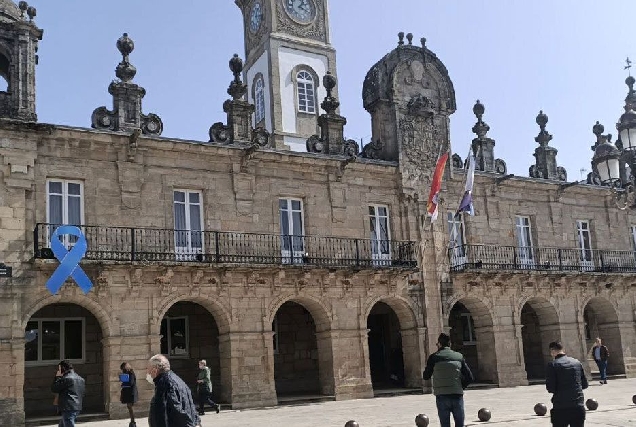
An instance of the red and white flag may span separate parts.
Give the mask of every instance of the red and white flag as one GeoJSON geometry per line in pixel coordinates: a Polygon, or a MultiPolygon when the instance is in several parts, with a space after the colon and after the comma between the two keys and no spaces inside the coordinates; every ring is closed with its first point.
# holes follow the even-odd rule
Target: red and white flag
{"type": "Polygon", "coordinates": [[[438,214],[439,194],[441,190],[441,185],[443,177],[445,166],[449,156],[449,152],[445,152],[438,160],[433,176],[427,207],[427,214],[431,219],[431,221],[436,221],[438,214]]]}

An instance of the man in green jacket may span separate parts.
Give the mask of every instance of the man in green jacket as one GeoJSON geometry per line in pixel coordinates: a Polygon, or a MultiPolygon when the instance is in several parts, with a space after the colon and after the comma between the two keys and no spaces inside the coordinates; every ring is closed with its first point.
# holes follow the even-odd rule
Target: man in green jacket
{"type": "Polygon", "coordinates": [[[199,370],[197,381],[197,391],[199,403],[199,415],[205,415],[204,406],[207,401],[218,414],[221,407],[212,400],[212,386],[210,370],[205,359],[203,359],[198,362],[199,370]]]}
{"type": "Polygon", "coordinates": [[[424,381],[433,378],[433,388],[441,427],[450,427],[450,416],[452,412],[456,427],[463,427],[465,417],[463,396],[464,390],[474,379],[471,371],[464,359],[463,355],[450,349],[450,336],[444,333],[440,333],[437,343],[438,351],[429,356],[423,376],[424,381]]]}

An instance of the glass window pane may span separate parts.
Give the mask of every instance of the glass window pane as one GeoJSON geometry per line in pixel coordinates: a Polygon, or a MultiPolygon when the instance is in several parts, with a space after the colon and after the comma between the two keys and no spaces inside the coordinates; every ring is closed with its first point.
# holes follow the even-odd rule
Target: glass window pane
{"type": "Polygon", "coordinates": [[[83,343],[84,339],[81,320],[66,320],[64,323],[64,358],[69,359],[83,359],[83,343]]]}
{"type": "Polygon", "coordinates": [[[290,233],[289,219],[288,212],[284,210],[280,210],[280,220],[281,234],[284,235],[289,235],[290,233]]]}
{"type": "Polygon", "coordinates": [[[186,215],[186,211],[185,204],[175,203],[174,206],[174,214],[175,230],[187,230],[186,215]]]}
{"type": "Polygon", "coordinates": [[[38,346],[39,336],[38,321],[29,321],[25,329],[25,361],[38,361],[38,346]]]}
{"type": "Polygon", "coordinates": [[[195,192],[196,193],[189,193],[189,202],[191,203],[198,204],[200,200],[200,194],[195,192]]]}
{"type": "Polygon", "coordinates": [[[160,348],[161,354],[168,354],[168,342],[167,323],[167,319],[163,318],[161,323],[160,330],[161,339],[160,342],[160,348]]]}
{"type": "Polygon", "coordinates": [[[298,211],[294,211],[292,214],[293,230],[293,235],[298,236],[304,235],[303,234],[302,228],[303,230],[302,221],[302,213],[298,211]]]}
{"type": "Polygon", "coordinates": [[[63,187],[62,182],[58,181],[50,181],[49,184],[49,193],[51,193],[62,194],[63,190],[63,187]]]}
{"type": "Polygon", "coordinates": [[[61,330],[59,321],[42,321],[42,355],[41,360],[57,360],[61,359],[60,354],[60,344],[61,346],[60,336],[61,330]]]}
{"type": "Polygon", "coordinates": [[[81,195],[81,185],[78,183],[68,183],[68,194],[71,195],[81,195]]]}
{"type": "Polygon", "coordinates": [[[58,225],[63,224],[63,197],[60,195],[49,195],[49,223],[58,225]]]}
{"type": "Polygon", "coordinates": [[[197,230],[197,231],[202,229],[201,224],[201,206],[199,205],[191,205],[189,206],[190,216],[190,225],[189,229],[192,230],[197,230]]]}
{"type": "Polygon", "coordinates": [[[470,331],[468,317],[463,315],[461,316],[462,332],[462,340],[465,342],[470,342],[470,331]]]}
{"type": "Polygon", "coordinates": [[[285,210],[287,209],[287,200],[285,199],[280,199],[279,202],[279,208],[285,210]]]}
{"type": "Polygon", "coordinates": [[[297,210],[297,211],[301,210],[301,201],[297,200],[291,200],[292,210],[297,210]]]}
{"type": "Polygon", "coordinates": [[[174,194],[174,201],[176,202],[180,202],[185,203],[185,193],[180,191],[175,191],[174,194]]]}
{"type": "Polygon", "coordinates": [[[186,319],[182,318],[178,319],[169,319],[170,323],[170,355],[183,355],[187,354],[186,322],[186,319]]]}
{"type": "Polygon", "coordinates": [[[369,215],[373,217],[374,215],[375,217],[375,206],[369,206],[369,215]]]}
{"type": "Polygon", "coordinates": [[[81,220],[81,197],[68,197],[68,209],[67,214],[68,216],[67,223],[73,225],[81,225],[82,221],[81,220]]]}

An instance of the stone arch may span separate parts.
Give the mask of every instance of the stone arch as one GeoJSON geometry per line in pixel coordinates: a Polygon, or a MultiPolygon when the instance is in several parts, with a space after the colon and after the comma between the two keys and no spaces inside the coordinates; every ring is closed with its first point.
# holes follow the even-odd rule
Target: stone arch
{"type": "Polygon", "coordinates": [[[366,320],[370,314],[375,305],[380,302],[384,303],[390,307],[395,313],[400,323],[401,330],[410,330],[420,326],[416,314],[416,308],[411,302],[404,298],[397,296],[379,296],[368,301],[363,312],[363,316],[361,320],[361,325],[366,324],[366,320]]]}
{"type": "Polygon", "coordinates": [[[478,381],[496,384],[498,380],[497,355],[495,351],[494,318],[491,308],[487,301],[472,295],[461,294],[449,299],[447,307],[448,324],[450,328],[451,342],[452,347],[463,354],[478,381]]]}
{"type": "Polygon", "coordinates": [[[331,312],[322,301],[312,296],[308,295],[287,294],[279,297],[270,304],[265,322],[265,328],[273,322],[276,314],[282,305],[288,302],[293,302],[299,304],[307,309],[313,318],[316,325],[316,332],[323,332],[332,329],[331,312]]]}
{"type": "Polygon", "coordinates": [[[153,319],[151,326],[151,330],[153,334],[159,334],[162,319],[170,308],[175,304],[179,302],[190,302],[198,304],[205,308],[214,318],[219,329],[219,334],[223,335],[230,332],[231,316],[227,309],[216,301],[202,296],[195,297],[187,294],[180,294],[176,295],[172,295],[164,300],[159,306],[156,315],[153,319]]]}
{"type": "Polygon", "coordinates": [[[517,318],[517,324],[521,325],[521,333],[523,348],[523,358],[528,380],[542,380],[545,376],[545,366],[552,359],[548,348],[549,342],[562,340],[559,314],[554,304],[543,296],[528,295],[521,299],[518,305],[519,309],[516,314],[517,318]]]}
{"type": "Polygon", "coordinates": [[[607,373],[611,375],[622,374],[626,372],[622,341],[622,336],[618,311],[612,301],[602,296],[593,296],[583,301],[583,312],[587,353],[590,359],[589,362],[590,367],[593,371],[598,372],[597,366],[593,359],[592,348],[597,337],[601,338],[603,343],[608,349],[610,355],[607,366],[607,373]]]}
{"type": "Polygon", "coordinates": [[[33,303],[28,309],[24,310],[24,315],[22,318],[18,336],[24,333],[24,328],[31,317],[40,309],[49,305],[56,304],[74,304],[86,309],[97,319],[104,337],[109,337],[113,335],[114,327],[113,322],[108,313],[113,313],[112,307],[108,306],[104,307],[96,301],[82,294],[70,294],[64,293],[64,295],[59,293],[55,295],[45,295],[33,303]]]}

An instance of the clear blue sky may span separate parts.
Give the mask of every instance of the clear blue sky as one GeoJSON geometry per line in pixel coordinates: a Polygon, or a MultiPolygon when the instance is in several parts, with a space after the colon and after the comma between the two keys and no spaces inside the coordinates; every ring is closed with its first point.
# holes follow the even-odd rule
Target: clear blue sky
{"type": "MultiPolygon", "coordinates": [[[[556,161],[568,170],[569,181],[580,179],[580,168],[590,169],[593,124],[598,119],[616,139],[615,125],[621,113],[626,93],[624,62],[628,54],[636,61],[636,39],[633,34],[636,1],[560,0],[477,0],[463,1],[331,0],[332,43],[337,50],[341,112],[348,120],[346,136],[367,142],[371,133],[369,116],[362,107],[361,94],[362,81],[369,68],[396,45],[398,31],[413,32],[417,42],[424,35],[430,47],[446,65],[455,86],[458,110],[452,117],[451,137],[454,150],[464,157],[474,135],[470,132],[475,120],[471,107],[478,98],[486,105],[485,121],[491,126],[490,136],[496,140],[495,155],[506,160],[510,172],[527,177],[539,129],[534,119],[541,108],[549,115],[548,131],[555,135],[551,144],[560,150],[556,161]]],[[[37,22],[44,32],[37,75],[39,121],[87,127],[94,107],[112,104],[107,88],[120,57],[114,42],[126,31],[137,44],[130,61],[139,69],[135,82],[146,88],[143,111],[158,113],[164,122],[164,136],[206,141],[209,125],[225,118],[221,108],[231,76],[226,63],[235,51],[244,57],[242,19],[233,0],[30,0],[38,11],[37,22]]]]}

